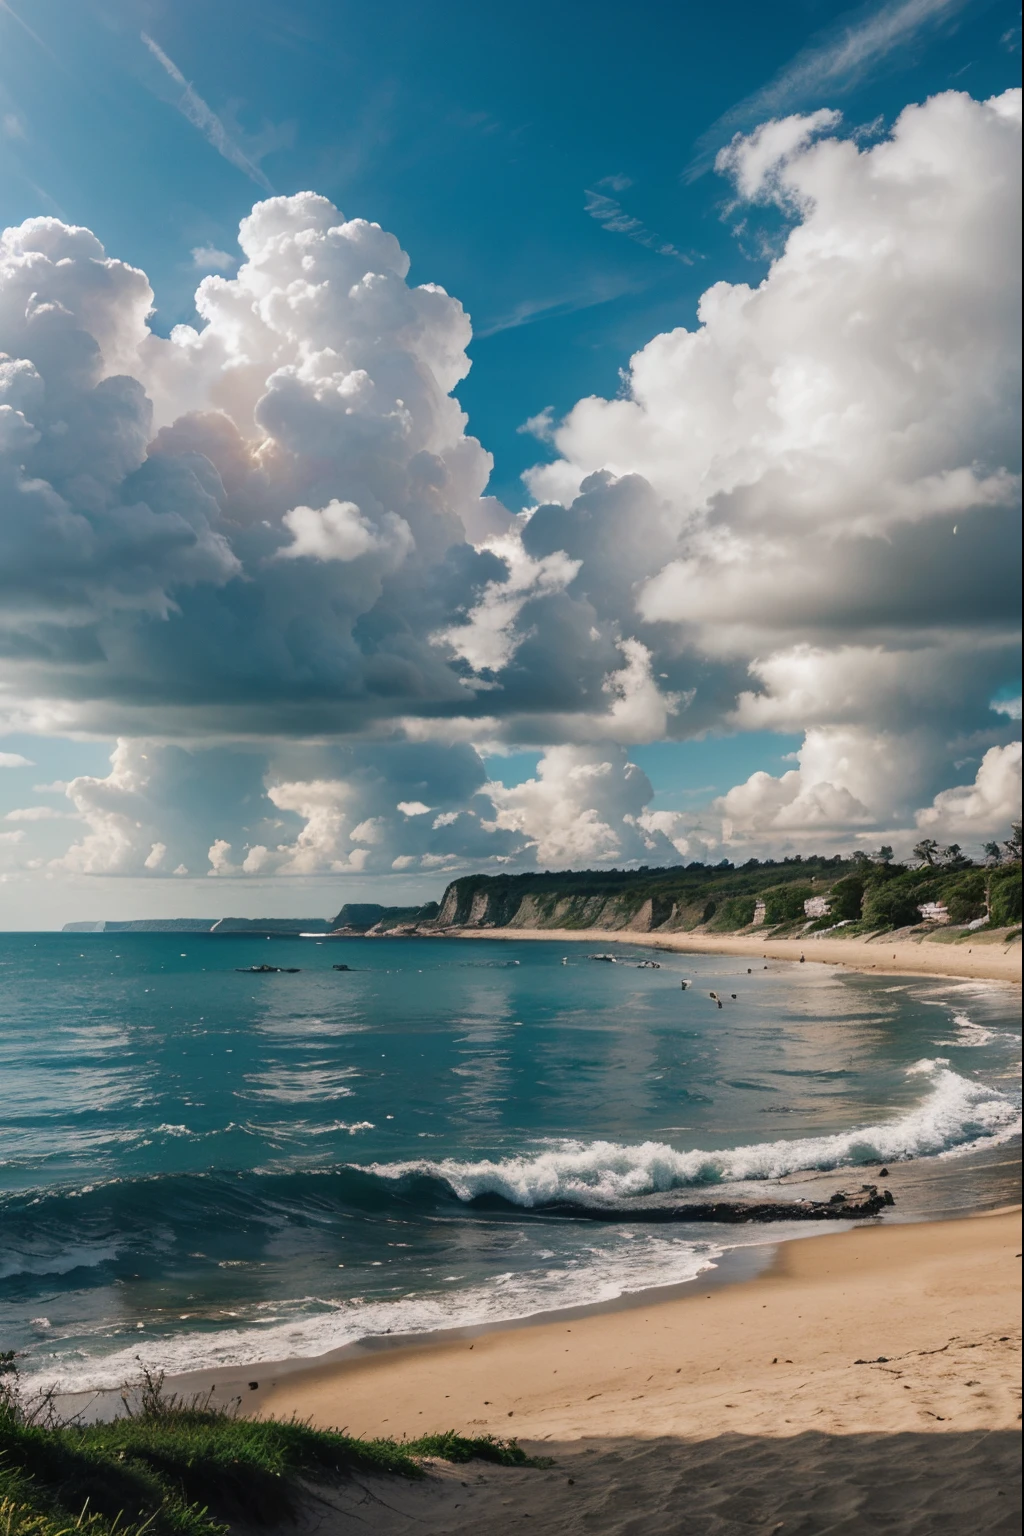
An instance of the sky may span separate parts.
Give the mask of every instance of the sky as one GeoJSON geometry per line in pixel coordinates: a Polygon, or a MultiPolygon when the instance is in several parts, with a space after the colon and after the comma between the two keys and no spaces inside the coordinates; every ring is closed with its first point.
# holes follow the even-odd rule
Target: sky
{"type": "Polygon", "coordinates": [[[465,871],[638,866],[842,852],[933,837],[973,850],[1006,833],[1020,806],[1019,511],[1020,9],[999,0],[780,0],[780,4],[407,5],[219,0],[0,0],[0,850],[0,927],[49,927],[91,916],[330,914],[345,900],[423,901],[465,871]]]}

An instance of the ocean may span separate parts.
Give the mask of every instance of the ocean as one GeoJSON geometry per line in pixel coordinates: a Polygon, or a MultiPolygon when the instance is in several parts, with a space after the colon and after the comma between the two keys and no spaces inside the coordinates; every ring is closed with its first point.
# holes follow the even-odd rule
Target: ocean
{"type": "Polygon", "coordinates": [[[645,1208],[671,1192],[687,1198],[853,1190],[885,1164],[956,1172],[1020,1137],[1019,997],[1001,984],[841,973],[826,965],[669,954],[617,944],[615,965],[587,958],[592,944],[448,939],[331,941],[182,934],[0,934],[0,1347],[17,1350],[26,1376],[73,1390],[116,1386],[144,1365],[173,1372],[317,1355],[361,1339],[499,1322],[689,1282],[739,1246],[774,1241],[789,1228],[645,1220],[645,1208]],[[300,968],[293,973],[248,974],[258,964],[300,968]]]}

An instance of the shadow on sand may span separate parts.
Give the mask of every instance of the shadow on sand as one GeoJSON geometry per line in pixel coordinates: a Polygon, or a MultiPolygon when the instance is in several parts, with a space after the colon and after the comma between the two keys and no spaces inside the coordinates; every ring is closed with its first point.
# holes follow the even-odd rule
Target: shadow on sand
{"type": "Polygon", "coordinates": [[[747,1536],[754,1531],[784,1536],[855,1536],[877,1531],[909,1536],[989,1536],[1020,1531],[1020,1435],[1012,1431],[936,1432],[832,1435],[807,1432],[784,1439],[729,1434],[706,1440],[676,1438],[583,1440],[563,1444],[524,1442],[525,1449],[555,1458],[549,1469],[432,1465],[426,1482],[399,1485],[390,1479],[361,1479],[342,1488],[312,1490],[296,1531],[336,1536],[356,1530],[389,1536],[529,1532],[557,1536],[747,1536]]]}

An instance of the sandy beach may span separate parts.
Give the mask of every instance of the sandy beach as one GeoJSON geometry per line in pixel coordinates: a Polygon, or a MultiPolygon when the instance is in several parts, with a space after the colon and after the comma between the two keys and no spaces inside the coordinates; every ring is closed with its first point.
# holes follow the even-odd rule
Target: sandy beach
{"type": "Polygon", "coordinates": [[[956,1221],[871,1227],[779,1245],[773,1264],[758,1279],[714,1290],[695,1282],[688,1294],[638,1307],[359,1358],[261,1382],[257,1412],[296,1415],[363,1435],[417,1435],[431,1428],[514,1435],[532,1452],[555,1457],[550,1469],[434,1466],[426,1483],[408,1487],[363,1484],[327,1494],[316,1519],[339,1531],[349,1518],[371,1532],[504,1532],[514,1530],[617,1533],[792,1531],[990,1532],[1012,1529],[1019,1507],[1020,1339],[1020,1213],[1018,1209],[956,1221]]]}
{"type": "Polygon", "coordinates": [[[599,929],[575,930],[501,928],[457,930],[457,937],[514,940],[540,940],[560,942],[587,942],[605,950],[609,944],[626,943],[681,953],[730,955],[774,960],[822,962],[860,971],[899,974],[924,974],[1022,983],[1022,947],[1020,938],[1009,939],[999,934],[986,934],[968,942],[937,938],[910,939],[881,936],[870,939],[815,938],[774,940],[753,935],[668,934],[599,929]]]}

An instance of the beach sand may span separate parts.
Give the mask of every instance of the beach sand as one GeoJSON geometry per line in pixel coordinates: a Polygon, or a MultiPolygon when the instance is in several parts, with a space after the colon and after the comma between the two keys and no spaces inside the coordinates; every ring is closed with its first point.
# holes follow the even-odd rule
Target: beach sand
{"type": "Polygon", "coordinates": [[[869,973],[927,974],[1022,983],[1022,947],[1020,938],[1009,939],[1000,933],[955,940],[943,936],[912,939],[881,936],[869,939],[815,938],[771,940],[755,933],[733,936],[702,933],[651,933],[603,929],[569,930],[512,928],[459,929],[451,935],[462,938],[586,942],[606,951],[610,944],[626,943],[681,953],[727,955],[765,960],[823,962],[869,973]]]}
{"type": "Polygon", "coordinates": [[[757,1279],[713,1290],[696,1281],[686,1294],[636,1307],[363,1356],[261,1382],[256,1410],[279,1417],[294,1414],[361,1435],[415,1436],[434,1429],[516,1436],[529,1451],[555,1459],[550,1469],[432,1464],[427,1481],[409,1486],[364,1478],[342,1489],[318,1489],[302,1522],[325,1532],[512,1532],[727,1536],[753,1530],[777,1533],[988,1533],[1019,1528],[1020,1213],[1018,1209],[949,1222],[873,1226],[779,1245],[772,1266],[757,1279]]]}

